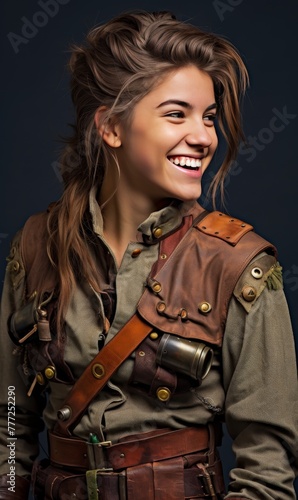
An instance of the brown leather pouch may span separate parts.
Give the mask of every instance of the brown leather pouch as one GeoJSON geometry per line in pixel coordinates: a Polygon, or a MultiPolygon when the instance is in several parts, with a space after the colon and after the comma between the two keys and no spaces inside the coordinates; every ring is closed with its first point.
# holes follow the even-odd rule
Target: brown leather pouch
{"type": "Polygon", "coordinates": [[[7,500],[11,499],[18,500],[27,500],[30,486],[30,481],[25,478],[20,476],[16,476],[15,475],[13,479],[9,479],[9,477],[6,473],[0,476],[0,500],[7,500]]]}
{"type": "Polygon", "coordinates": [[[86,484],[85,479],[85,475],[78,475],[51,465],[47,459],[35,463],[32,475],[33,491],[35,500],[57,500],[62,498],[60,492],[61,486],[66,479],[71,479],[72,485],[72,489],[71,493],[79,494],[78,499],[88,500],[86,484]]]}

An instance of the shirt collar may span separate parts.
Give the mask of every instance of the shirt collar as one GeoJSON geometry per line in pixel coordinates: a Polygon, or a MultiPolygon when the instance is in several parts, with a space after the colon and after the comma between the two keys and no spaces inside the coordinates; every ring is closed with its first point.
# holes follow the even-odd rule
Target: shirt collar
{"type": "MultiPolygon", "coordinates": [[[[138,232],[136,236],[136,241],[144,241],[149,244],[155,243],[159,238],[173,231],[181,225],[183,217],[192,210],[197,203],[196,201],[186,202],[180,202],[174,199],[171,204],[160,210],[151,213],[148,218],[141,223],[138,228],[138,232]]],[[[96,189],[95,187],[90,191],[89,200],[89,209],[91,214],[93,229],[95,233],[102,237],[103,237],[103,219],[100,207],[96,199],[96,189]]]]}

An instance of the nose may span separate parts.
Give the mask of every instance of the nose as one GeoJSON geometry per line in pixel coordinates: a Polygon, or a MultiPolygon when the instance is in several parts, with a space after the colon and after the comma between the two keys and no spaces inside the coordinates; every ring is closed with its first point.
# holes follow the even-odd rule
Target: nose
{"type": "Polygon", "coordinates": [[[197,123],[192,123],[190,129],[185,138],[187,144],[193,147],[198,147],[205,148],[211,146],[212,142],[216,139],[216,133],[214,127],[207,127],[204,123],[200,122],[201,123],[195,122],[197,123]]]}

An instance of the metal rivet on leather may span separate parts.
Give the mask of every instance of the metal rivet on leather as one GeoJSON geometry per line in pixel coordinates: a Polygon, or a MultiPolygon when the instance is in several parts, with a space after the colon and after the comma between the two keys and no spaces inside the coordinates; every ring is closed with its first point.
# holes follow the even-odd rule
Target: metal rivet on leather
{"type": "Polygon", "coordinates": [[[51,379],[55,376],[56,370],[54,366],[50,365],[45,368],[44,373],[47,379],[51,379]]]}
{"type": "Polygon", "coordinates": [[[242,228],[246,227],[246,224],[241,224],[241,227],[244,227],[242,228]]]}
{"type": "Polygon", "coordinates": [[[155,238],[160,238],[162,236],[163,232],[161,228],[158,227],[153,230],[153,234],[155,238]]]}
{"type": "Polygon", "coordinates": [[[182,320],[186,320],[188,317],[188,313],[186,309],[182,308],[180,311],[180,316],[182,320]]]}
{"type": "Polygon", "coordinates": [[[255,288],[248,285],[242,289],[242,296],[246,302],[252,302],[256,297],[257,293],[255,288]]]}
{"type": "Polygon", "coordinates": [[[105,375],[105,369],[103,365],[99,363],[95,363],[92,367],[92,373],[95,378],[100,379],[105,375]]]}
{"type": "Polygon", "coordinates": [[[134,249],[131,254],[131,257],[134,258],[138,257],[141,254],[142,250],[143,249],[138,248],[136,249],[134,249]]]}
{"type": "Polygon", "coordinates": [[[171,396],[171,390],[166,387],[159,387],[156,392],[157,398],[161,401],[165,402],[169,400],[171,396]]]}
{"type": "Polygon", "coordinates": [[[263,275],[263,273],[262,269],[258,267],[254,267],[251,271],[251,275],[255,278],[257,279],[261,279],[263,275]]]}
{"type": "Polygon", "coordinates": [[[162,313],[164,312],[166,308],[166,304],[163,302],[158,302],[158,305],[157,303],[156,308],[158,313],[162,313]]]}
{"type": "Polygon", "coordinates": [[[156,340],[159,336],[160,335],[156,332],[151,332],[149,336],[150,336],[151,340],[156,340]]]}
{"type": "Polygon", "coordinates": [[[156,281],[157,282],[154,282],[152,286],[152,290],[156,293],[159,293],[162,289],[161,285],[160,283],[156,281]]]}
{"type": "Polygon", "coordinates": [[[160,255],[160,257],[163,261],[164,260],[167,258],[167,254],[163,253],[160,255]]]}
{"type": "Polygon", "coordinates": [[[203,314],[208,314],[212,309],[212,308],[211,304],[206,301],[204,301],[198,304],[198,310],[203,314]]]}

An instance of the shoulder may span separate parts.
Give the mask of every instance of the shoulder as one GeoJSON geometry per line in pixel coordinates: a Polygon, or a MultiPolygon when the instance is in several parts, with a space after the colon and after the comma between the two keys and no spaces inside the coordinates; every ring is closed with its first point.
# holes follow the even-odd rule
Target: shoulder
{"type": "Polygon", "coordinates": [[[274,245],[255,232],[252,225],[242,220],[219,211],[215,211],[209,213],[194,226],[208,238],[208,247],[218,247],[220,239],[220,252],[217,254],[218,258],[227,269],[236,268],[241,269],[233,293],[236,298],[248,313],[256,301],[266,287],[273,290],[282,288],[282,271],[277,259],[277,251],[274,245]]]}
{"type": "Polygon", "coordinates": [[[233,293],[235,297],[244,308],[246,312],[249,312],[262,293],[266,288],[273,291],[278,290],[283,288],[282,272],[282,268],[274,255],[271,255],[265,252],[263,252],[256,256],[249,264],[243,272],[237,283],[233,293]]]}
{"type": "Polygon", "coordinates": [[[20,246],[22,235],[22,228],[14,236],[11,242],[10,247],[10,251],[8,257],[6,258],[7,264],[6,269],[6,273],[8,277],[12,287],[12,289],[17,289],[24,277],[25,272],[23,262],[20,251],[20,246]]]}
{"type": "Polygon", "coordinates": [[[47,210],[31,215],[26,221],[23,226],[16,234],[12,240],[11,245],[10,253],[7,259],[8,263],[7,268],[7,272],[10,277],[13,288],[17,288],[22,280],[26,277],[26,282],[30,281],[31,277],[40,274],[44,269],[48,267],[47,244],[48,236],[47,221],[52,205],[51,203],[47,210]]]}
{"type": "Polygon", "coordinates": [[[34,214],[29,217],[25,223],[22,229],[20,243],[20,251],[25,269],[31,269],[36,256],[44,253],[46,248],[48,237],[48,218],[51,211],[56,204],[55,202],[50,204],[46,210],[34,214]]]}
{"type": "Polygon", "coordinates": [[[249,223],[220,211],[214,211],[206,214],[195,226],[195,227],[204,234],[224,241],[233,247],[237,245],[244,236],[248,234],[256,241],[262,241],[268,243],[269,246],[274,247],[271,243],[267,241],[255,232],[253,226],[249,223]]]}
{"type": "Polygon", "coordinates": [[[206,246],[211,253],[215,253],[222,265],[229,268],[234,268],[241,269],[241,273],[251,261],[259,254],[264,251],[277,258],[277,251],[274,245],[255,232],[252,225],[242,220],[219,211],[212,211],[194,221],[194,227],[197,231],[198,239],[205,242],[206,246]]]}

